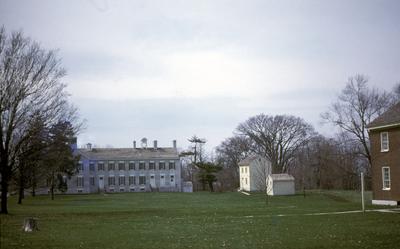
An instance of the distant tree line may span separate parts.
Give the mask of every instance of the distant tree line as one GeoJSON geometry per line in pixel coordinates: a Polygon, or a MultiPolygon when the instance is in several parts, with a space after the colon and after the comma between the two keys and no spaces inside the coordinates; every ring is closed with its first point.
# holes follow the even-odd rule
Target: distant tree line
{"type": "Polygon", "coordinates": [[[8,213],[7,205],[10,186],[19,191],[18,203],[22,203],[24,196],[25,189],[30,189],[33,195],[40,184],[47,181],[54,199],[54,189],[65,190],[65,177],[76,172],[77,158],[73,155],[71,146],[78,131],[82,128],[82,124],[79,120],[77,110],[68,101],[68,95],[61,80],[65,75],[65,71],[61,66],[61,62],[57,57],[55,51],[43,49],[39,44],[26,37],[20,32],[7,33],[4,27],[0,27],[0,122],[1,126],[0,139],[0,165],[1,187],[1,213],[8,213]]]}

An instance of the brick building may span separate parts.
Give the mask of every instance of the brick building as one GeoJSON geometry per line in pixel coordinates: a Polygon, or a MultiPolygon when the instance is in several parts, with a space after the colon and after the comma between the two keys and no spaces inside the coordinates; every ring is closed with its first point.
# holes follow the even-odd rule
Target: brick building
{"type": "Polygon", "coordinates": [[[373,204],[388,205],[400,205],[400,102],[399,102],[368,125],[368,129],[371,146],[372,170],[372,176],[373,204]]]}

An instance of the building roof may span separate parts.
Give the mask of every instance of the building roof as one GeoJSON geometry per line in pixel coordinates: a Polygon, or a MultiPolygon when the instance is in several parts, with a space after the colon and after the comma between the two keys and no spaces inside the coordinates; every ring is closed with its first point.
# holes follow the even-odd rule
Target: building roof
{"type": "Polygon", "coordinates": [[[367,127],[371,129],[390,126],[395,125],[400,125],[400,102],[399,102],[390,108],[385,112],[370,123],[367,127]]]}
{"type": "Polygon", "coordinates": [[[135,148],[137,149],[131,148],[93,148],[91,149],[78,149],[78,153],[83,157],[87,159],[96,160],[137,160],[160,159],[179,159],[179,154],[175,148],[156,148],[158,149],[150,148],[135,148]]]}
{"type": "Polygon", "coordinates": [[[268,176],[274,181],[294,181],[294,177],[292,175],[286,174],[272,174],[268,176]]]}
{"type": "Polygon", "coordinates": [[[237,164],[240,166],[249,166],[251,162],[261,157],[257,155],[251,155],[253,156],[249,156],[242,160],[237,164]]]}

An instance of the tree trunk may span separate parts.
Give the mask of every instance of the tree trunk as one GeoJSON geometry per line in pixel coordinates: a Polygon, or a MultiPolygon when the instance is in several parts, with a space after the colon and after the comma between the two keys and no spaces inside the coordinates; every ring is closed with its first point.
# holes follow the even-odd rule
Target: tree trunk
{"type": "Polygon", "coordinates": [[[51,177],[51,189],[50,187],[51,195],[51,200],[54,200],[54,190],[55,186],[54,177],[54,172],[52,172],[51,177]]]}
{"type": "Polygon", "coordinates": [[[212,181],[209,181],[208,184],[211,192],[214,192],[213,183],[212,181]]]}
{"type": "Polygon", "coordinates": [[[2,171],[1,188],[1,209],[0,213],[7,214],[8,214],[7,204],[8,198],[7,200],[8,189],[8,185],[7,176],[2,171]]]}
{"type": "Polygon", "coordinates": [[[34,183],[33,182],[32,189],[32,197],[35,197],[36,195],[36,190],[35,192],[36,188],[36,184],[34,183]]]}
{"type": "Polygon", "coordinates": [[[0,168],[2,169],[1,174],[1,208],[0,213],[7,214],[8,214],[7,204],[8,198],[7,200],[8,188],[9,178],[8,161],[3,158],[2,158],[0,168]]]}
{"type": "Polygon", "coordinates": [[[36,195],[36,176],[35,171],[34,169],[31,177],[32,184],[31,182],[32,190],[32,197],[35,197],[36,195]]]}
{"type": "Polygon", "coordinates": [[[18,204],[22,204],[22,200],[24,197],[24,179],[23,170],[25,169],[21,168],[19,170],[20,175],[19,173],[19,189],[18,200],[18,204]]]}
{"type": "Polygon", "coordinates": [[[54,186],[53,182],[50,189],[51,193],[51,200],[54,200],[54,186]]]}
{"type": "Polygon", "coordinates": [[[19,189],[18,200],[18,204],[22,204],[22,201],[24,193],[24,188],[20,186],[19,189]]]}

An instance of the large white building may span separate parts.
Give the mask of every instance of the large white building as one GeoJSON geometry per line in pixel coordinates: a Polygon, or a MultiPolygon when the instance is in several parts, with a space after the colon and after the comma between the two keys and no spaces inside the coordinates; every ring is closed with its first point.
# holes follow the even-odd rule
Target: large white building
{"type": "Polygon", "coordinates": [[[266,181],[267,177],[271,172],[271,163],[266,159],[260,156],[251,156],[239,162],[240,189],[240,190],[249,191],[266,191],[266,181]]]}
{"type": "Polygon", "coordinates": [[[92,148],[90,144],[85,149],[75,149],[75,153],[80,154],[79,169],[78,173],[67,180],[68,189],[66,193],[86,193],[109,192],[131,192],[164,191],[168,192],[181,191],[181,167],[175,139],[170,147],[158,147],[155,140],[152,147],[148,147],[145,143],[138,149],[135,141],[132,148],[92,148]]]}

